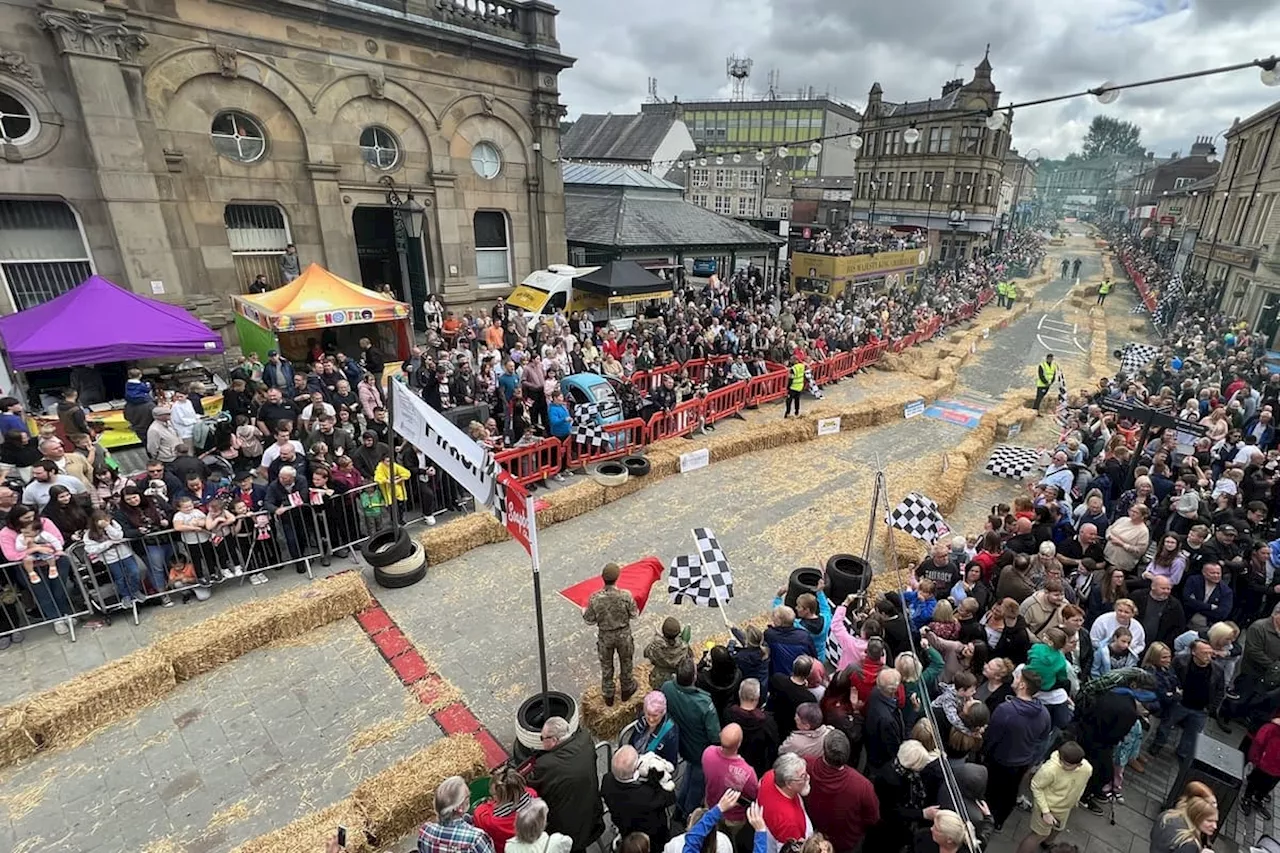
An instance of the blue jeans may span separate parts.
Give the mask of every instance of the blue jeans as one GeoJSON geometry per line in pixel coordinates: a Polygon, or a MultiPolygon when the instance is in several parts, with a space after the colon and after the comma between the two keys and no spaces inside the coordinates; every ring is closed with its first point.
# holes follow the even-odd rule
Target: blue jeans
{"type": "Polygon", "coordinates": [[[148,580],[154,591],[158,593],[167,590],[167,580],[168,562],[174,553],[173,545],[167,543],[161,544],[147,543],[146,548],[146,561],[148,569],[148,580]]]}
{"type": "Polygon", "coordinates": [[[695,810],[701,806],[705,795],[705,778],[700,761],[685,761],[685,771],[677,798],[677,804],[683,816],[687,817],[695,810]]]}
{"type": "Polygon", "coordinates": [[[1152,744],[1153,753],[1162,748],[1167,741],[1174,725],[1181,725],[1181,734],[1176,753],[1180,760],[1186,761],[1193,755],[1197,736],[1203,731],[1207,716],[1206,711],[1187,709],[1180,703],[1173,706],[1167,715],[1161,722],[1152,744]]]}
{"type": "Polygon", "coordinates": [[[60,556],[55,560],[59,577],[49,580],[48,575],[48,567],[37,564],[36,570],[42,579],[37,585],[28,583],[28,587],[33,595],[43,620],[49,620],[68,615],[74,612],[64,585],[66,580],[72,576],[73,569],[69,560],[64,556],[60,556]]]}
{"type": "Polygon", "coordinates": [[[135,558],[127,557],[119,562],[108,562],[107,565],[118,595],[122,599],[126,597],[136,599],[144,597],[140,568],[135,558]]]}

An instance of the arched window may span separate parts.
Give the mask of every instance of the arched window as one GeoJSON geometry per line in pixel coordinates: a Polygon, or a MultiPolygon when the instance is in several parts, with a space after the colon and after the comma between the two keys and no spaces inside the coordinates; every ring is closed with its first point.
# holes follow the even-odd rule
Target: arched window
{"type": "Polygon", "coordinates": [[[0,140],[13,145],[22,145],[35,139],[39,132],[39,123],[34,110],[12,93],[0,89],[0,140]]]}
{"type": "Polygon", "coordinates": [[[0,199],[0,271],[15,309],[20,311],[51,300],[77,286],[95,273],[79,221],[70,207],[62,200],[0,199]]]}
{"type": "Polygon", "coordinates": [[[282,210],[274,204],[254,203],[232,203],[224,208],[224,222],[234,265],[242,290],[246,292],[259,274],[264,275],[271,288],[280,286],[281,280],[278,260],[291,241],[287,222],[282,210]]]}

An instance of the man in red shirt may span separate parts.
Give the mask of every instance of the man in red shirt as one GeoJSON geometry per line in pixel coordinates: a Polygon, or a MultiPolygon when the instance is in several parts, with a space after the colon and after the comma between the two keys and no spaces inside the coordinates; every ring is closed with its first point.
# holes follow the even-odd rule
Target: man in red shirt
{"type": "Polygon", "coordinates": [[[812,825],[805,810],[802,797],[808,795],[810,788],[809,776],[804,759],[792,753],[779,755],[772,770],[768,771],[760,781],[758,802],[763,809],[768,835],[768,853],[775,853],[788,842],[795,840],[802,841],[812,834],[812,825]]]}
{"type": "Polygon", "coordinates": [[[850,853],[860,846],[869,828],[877,824],[880,818],[879,802],[873,784],[849,764],[850,744],[846,735],[838,730],[831,730],[823,740],[823,755],[805,758],[811,788],[807,795],[807,806],[812,815],[814,829],[827,837],[837,853],[850,853]]]}

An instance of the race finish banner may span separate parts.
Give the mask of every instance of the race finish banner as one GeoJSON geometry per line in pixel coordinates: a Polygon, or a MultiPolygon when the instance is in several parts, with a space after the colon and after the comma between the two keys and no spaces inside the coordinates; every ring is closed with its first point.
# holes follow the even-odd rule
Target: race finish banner
{"type": "Polygon", "coordinates": [[[443,415],[413,393],[402,382],[392,381],[388,383],[390,393],[394,398],[392,409],[392,425],[395,430],[423,453],[437,466],[472,495],[478,506],[493,506],[495,482],[492,466],[486,458],[486,451],[443,415]]]}

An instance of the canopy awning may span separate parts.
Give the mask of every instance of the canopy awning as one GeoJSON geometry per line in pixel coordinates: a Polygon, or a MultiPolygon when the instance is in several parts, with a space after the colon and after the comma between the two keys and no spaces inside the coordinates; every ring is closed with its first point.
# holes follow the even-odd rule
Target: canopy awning
{"type": "Polygon", "coordinates": [[[609,262],[595,270],[574,279],[573,285],[575,289],[612,297],[639,297],[651,294],[656,297],[664,293],[670,294],[672,284],[634,261],[626,260],[616,260],[609,262]]]}
{"type": "Polygon", "coordinates": [[[201,353],[216,354],[224,351],[222,338],[183,308],[139,295],[96,275],[51,301],[0,319],[0,334],[14,369],[24,371],[201,353]]]}
{"type": "Polygon", "coordinates": [[[327,328],[404,319],[409,316],[409,306],[391,298],[375,293],[336,275],[312,262],[294,281],[275,290],[262,294],[232,297],[236,312],[258,326],[279,332],[327,328]]]}

